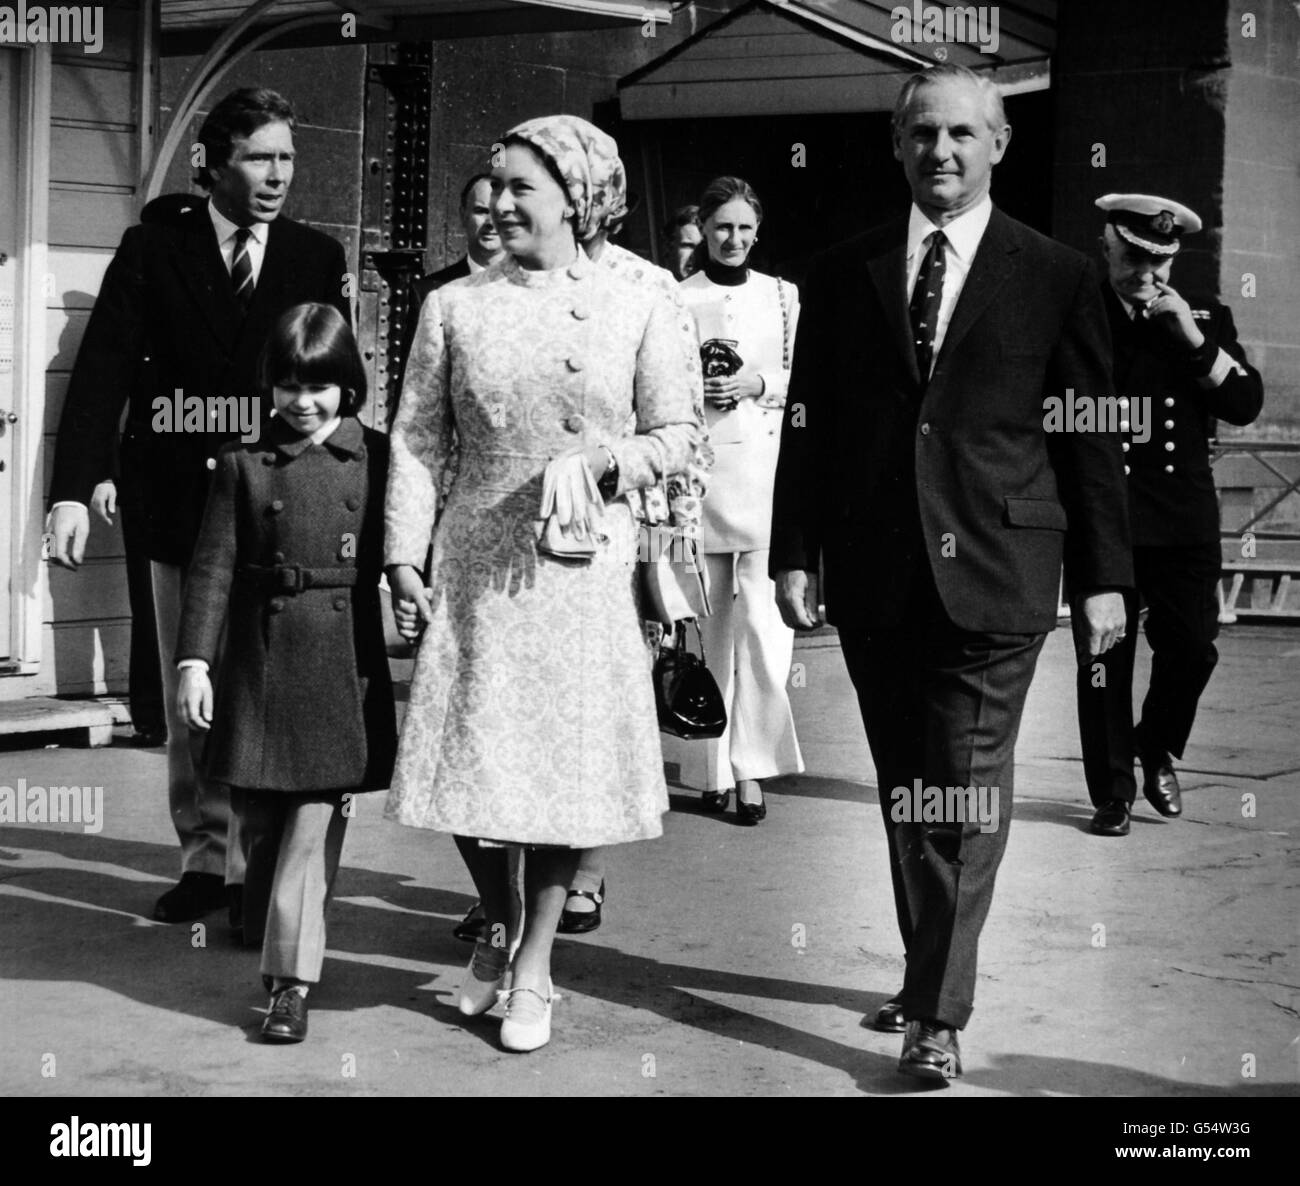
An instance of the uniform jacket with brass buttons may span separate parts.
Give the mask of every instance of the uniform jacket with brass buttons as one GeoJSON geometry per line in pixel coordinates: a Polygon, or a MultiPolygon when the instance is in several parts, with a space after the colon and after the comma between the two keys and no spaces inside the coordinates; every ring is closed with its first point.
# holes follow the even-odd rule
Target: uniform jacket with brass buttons
{"type": "Polygon", "coordinates": [[[348,416],[325,442],[314,445],[275,418],[260,443],[223,447],[187,581],[176,657],[214,661],[223,622],[226,626],[225,651],[216,687],[214,720],[204,757],[212,779],[242,788],[295,791],[388,787],[395,750],[394,709],[380,614],[379,591],[388,439],[348,416]]]}
{"type": "Polygon", "coordinates": [[[1240,427],[1252,423],[1262,409],[1263,389],[1261,375],[1246,361],[1229,308],[1216,302],[1191,300],[1193,316],[1206,341],[1197,353],[1177,343],[1165,329],[1139,316],[1131,319],[1109,283],[1102,285],[1113,341],[1116,392],[1129,414],[1129,429],[1124,435],[1125,460],[1129,473],[1129,497],[1134,546],[1176,546],[1216,542],[1219,537],[1219,516],[1208,446],[1218,418],[1240,427]],[[1232,358],[1235,366],[1218,386],[1206,386],[1201,379],[1220,348],[1232,358]],[[1136,399],[1144,400],[1144,426],[1132,418],[1136,399]]]}

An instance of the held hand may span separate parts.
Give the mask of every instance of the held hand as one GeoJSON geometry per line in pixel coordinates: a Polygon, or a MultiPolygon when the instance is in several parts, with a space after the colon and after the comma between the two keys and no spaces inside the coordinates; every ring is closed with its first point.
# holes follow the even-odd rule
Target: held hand
{"type": "Polygon", "coordinates": [[[398,565],[387,572],[395,621],[399,632],[404,639],[411,641],[418,639],[425,626],[432,621],[432,589],[425,587],[419,573],[411,565],[398,565]]]}
{"type": "Polygon", "coordinates": [[[776,577],[776,599],[778,608],[785,625],[792,629],[812,629],[820,625],[819,603],[819,584],[817,574],[802,570],[781,570],[776,577]]]}
{"type": "Polygon", "coordinates": [[[760,375],[751,373],[709,378],[704,379],[704,394],[707,401],[722,410],[729,410],[737,405],[740,399],[749,398],[757,398],[764,391],[764,383],[760,375]]]}
{"type": "Polygon", "coordinates": [[[1123,595],[1117,591],[1089,594],[1081,599],[1081,607],[1089,628],[1089,653],[1095,657],[1104,653],[1125,637],[1126,617],[1123,595]]]}
{"type": "Polygon", "coordinates": [[[83,561],[90,528],[88,509],[81,504],[68,504],[55,508],[51,513],[49,530],[53,537],[52,559],[57,565],[75,571],[83,561]]]}
{"type": "Polygon", "coordinates": [[[111,527],[113,523],[113,516],[117,511],[115,483],[111,480],[107,480],[98,484],[93,491],[91,501],[91,508],[111,527]]]}
{"type": "Polygon", "coordinates": [[[182,720],[191,730],[209,731],[212,720],[213,694],[211,681],[207,671],[192,666],[181,670],[178,697],[178,708],[182,720]]]}
{"type": "Polygon", "coordinates": [[[1204,341],[1204,336],[1196,325],[1188,302],[1169,285],[1157,279],[1153,282],[1161,294],[1146,303],[1143,312],[1144,316],[1161,326],[1177,340],[1191,349],[1198,349],[1204,341]]]}

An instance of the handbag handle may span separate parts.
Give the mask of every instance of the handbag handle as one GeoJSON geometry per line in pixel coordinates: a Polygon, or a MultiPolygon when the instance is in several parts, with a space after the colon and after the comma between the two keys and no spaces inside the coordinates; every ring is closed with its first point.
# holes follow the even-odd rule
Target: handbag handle
{"type": "Polygon", "coordinates": [[[703,646],[702,633],[697,618],[692,617],[687,619],[680,619],[674,623],[674,632],[676,636],[676,651],[687,653],[686,632],[685,628],[688,623],[694,627],[699,645],[701,662],[707,666],[707,660],[703,646]]]}
{"type": "Polygon", "coordinates": [[[778,295],[782,319],[783,370],[790,371],[789,315],[786,293],[783,280],[777,276],[778,295]]]}

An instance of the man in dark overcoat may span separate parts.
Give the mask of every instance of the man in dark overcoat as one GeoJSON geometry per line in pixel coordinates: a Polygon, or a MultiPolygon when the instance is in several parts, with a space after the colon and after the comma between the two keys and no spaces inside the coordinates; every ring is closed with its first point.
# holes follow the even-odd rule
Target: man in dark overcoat
{"type": "Polygon", "coordinates": [[[800,629],[816,625],[821,567],[827,618],[837,626],[875,762],[905,963],[903,989],[876,1014],[876,1028],[905,1032],[899,1071],[943,1082],[961,1073],[958,1034],[972,1015],[979,934],[988,912],[1012,810],[1014,747],[1025,699],[1046,632],[1054,628],[1062,558],[1075,580],[1095,652],[1109,648],[1123,629],[1123,589],[1132,583],[1122,459],[1117,434],[1047,432],[1044,397],[1068,388],[1100,395],[1110,389],[1109,345],[1104,312],[1087,259],[999,212],[989,199],[990,178],[1011,136],[995,84],[963,67],[944,65],[909,78],[894,110],[894,147],[913,193],[910,215],[832,249],[815,263],[805,287],[776,479],[770,567],[786,624],[800,629]]]}
{"type": "Polygon", "coordinates": [[[80,347],[60,421],[50,495],[53,560],[75,570],[83,560],[89,528],[88,506],[97,485],[111,475],[112,452],[124,406],[127,418],[120,445],[121,498],[136,505],[151,566],[168,732],[168,799],[181,847],[181,881],[158,900],[153,917],[166,922],[189,921],[229,902],[232,926],[239,926],[243,863],[226,788],[207,781],[195,769],[197,745],[176,712],[178,678],[173,660],[184,576],[194,544],[218,449],[223,442],[262,431],[271,411],[257,395],[256,361],[269,328],[286,308],[308,300],[330,303],[351,319],[345,255],[337,240],[280,215],[294,176],[294,113],[288,102],[271,90],[234,91],[215,106],[200,129],[198,182],[210,195],[166,220],[129,227],[108,268],[80,347]]]}
{"type": "Polygon", "coordinates": [[[1095,810],[1090,830],[1102,836],[1127,836],[1136,792],[1134,758],[1142,765],[1144,795],[1159,814],[1171,818],[1181,815],[1181,792],[1173,766],[1190,736],[1199,700],[1217,663],[1218,595],[1221,561],[1218,505],[1208,451],[1217,418],[1238,426],[1250,424],[1263,408],[1263,379],[1247,360],[1228,306],[1197,297],[1194,306],[1168,283],[1184,235],[1201,230],[1201,220],[1191,209],[1169,198],[1142,194],[1107,194],[1095,203],[1109,216],[1100,242],[1107,273],[1101,289],[1114,344],[1114,376],[1121,419],[1132,528],[1136,588],[1126,593],[1126,635],[1104,656],[1089,655],[1083,623],[1075,621],[1078,714],[1086,785],[1095,810]],[[1145,633],[1152,650],[1151,676],[1138,726],[1133,723],[1132,683],[1141,604],[1147,606],[1145,633]]]}

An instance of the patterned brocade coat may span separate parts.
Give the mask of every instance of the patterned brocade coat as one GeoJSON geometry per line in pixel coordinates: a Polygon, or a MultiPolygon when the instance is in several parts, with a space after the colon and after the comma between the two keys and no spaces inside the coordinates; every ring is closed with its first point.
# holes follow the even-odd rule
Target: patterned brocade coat
{"type": "Polygon", "coordinates": [[[585,848],[659,836],[668,805],[647,653],[635,609],[636,531],[624,494],[685,466],[704,430],[693,404],[700,381],[697,363],[682,358],[683,313],[665,297],[597,268],[582,254],[566,268],[531,273],[508,260],[432,293],[423,307],[391,436],[392,457],[386,506],[386,563],[422,566],[432,533],[433,620],[421,640],[386,814],[402,823],[503,842],[585,848]],[[602,532],[607,538],[589,565],[551,559],[535,547],[543,469],[558,454],[593,445],[608,445],[620,467],[616,497],[606,504],[602,532]],[[459,469],[440,515],[436,503],[454,426],[459,438],[459,469]],[[635,400],[636,432],[626,431],[635,400]]]}

